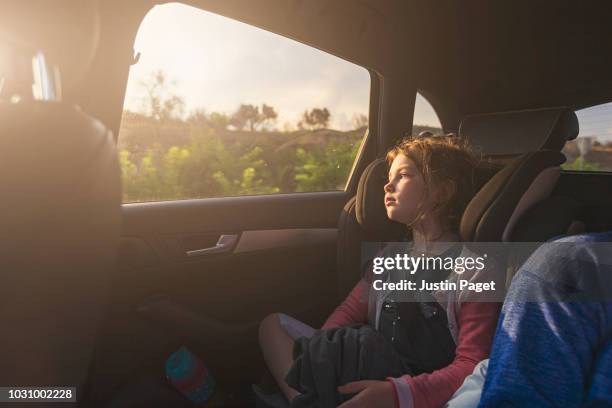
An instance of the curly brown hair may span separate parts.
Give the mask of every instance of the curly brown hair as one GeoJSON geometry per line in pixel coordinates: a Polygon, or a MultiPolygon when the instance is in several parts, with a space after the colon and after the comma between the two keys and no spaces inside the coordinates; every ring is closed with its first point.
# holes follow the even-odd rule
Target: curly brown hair
{"type": "Polygon", "coordinates": [[[481,160],[473,151],[466,142],[453,135],[440,136],[409,137],[402,140],[388,152],[386,158],[389,166],[398,155],[402,154],[411,159],[423,176],[427,190],[443,182],[452,182],[454,193],[443,202],[437,204],[434,209],[441,217],[443,224],[447,226],[449,230],[458,231],[460,219],[467,205],[476,192],[476,169],[481,160]]]}

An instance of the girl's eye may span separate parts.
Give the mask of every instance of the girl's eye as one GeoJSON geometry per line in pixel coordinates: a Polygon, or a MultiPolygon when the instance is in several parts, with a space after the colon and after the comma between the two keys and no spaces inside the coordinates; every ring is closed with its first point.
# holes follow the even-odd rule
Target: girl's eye
{"type": "Polygon", "coordinates": [[[405,172],[401,172],[403,173],[400,173],[395,176],[391,176],[388,178],[388,182],[393,182],[391,181],[395,178],[403,179],[401,178],[411,177],[411,173],[405,172]]]}

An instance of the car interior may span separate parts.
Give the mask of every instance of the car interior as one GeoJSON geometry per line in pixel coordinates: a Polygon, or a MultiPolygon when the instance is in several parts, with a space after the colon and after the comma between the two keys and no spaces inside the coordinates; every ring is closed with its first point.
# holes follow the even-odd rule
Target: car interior
{"type": "Polygon", "coordinates": [[[566,1],[516,2],[392,0],[230,0],[181,0],[182,4],[277,34],[365,68],[370,78],[367,129],[344,188],[334,191],[313,191],[122,203],[118,148],[130,68],[139,61],[133,43],[146,13],[165,3],[152,0],[68,0],[6,1],[1,6],[0,41],[19,49],[19,54],[0,54],[0,176],[3,185],[1,262],[4,279],[0,317],[7,331],[0,341],[5,366],[0,384],[74,385],[78,389],[79,406],[111,407],[194,406],[169,385],[163,370],[168,355],[183,345],[199,356],[214,375],[223,406],[247,407],[256,405],[251,386],[260,381],[266,369],[258,344],[258,323],[268,314],[281,311],[318,328],[357,282],[362,269],[362,243],[403,240],[404,227],[387,219],[382,197],[388,167],[383,157],[399,138],[413,133],[413,116],[418,93],[432,105],[444,132],[468,141],[485,157],[475,177],[479,188],[461,218],[460,237],[466,242],[542,242],[561,235],[612,230],[612,172],[566,168],[566,146],[582,138],[581,110],[612,102],[612,32],[606,3],[566,1]],[[20,75],[31,67],[13,61],[5,55],[33,55],[40,51],[61,73],[61,97],[27,99],[30,83],[20,75]]]}

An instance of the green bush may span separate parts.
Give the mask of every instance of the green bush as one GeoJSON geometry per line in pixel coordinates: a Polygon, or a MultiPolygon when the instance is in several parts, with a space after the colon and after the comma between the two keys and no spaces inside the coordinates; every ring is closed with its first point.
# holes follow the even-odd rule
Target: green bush
{"type": "MultiPolygon", "coordinates": [[[[363,136],[363,130],[348,132],[329,131],[325,134],[307,131],[285,132],[234,132],[206,127],[183,126],[182,134],[175,124],[173,131],[178,133],[165,139],[167,145],[162,145],[156,136],[156,143],[142,151],[130,151],[129,147],[134,146],[129,140],[123,141],[119,156],[123,180],[123,202],[135,202],[280,193],[311,191],[342,190],[346,182],[363,136]],[[168,145],[167,140],[188,141],[181,145],[168,145]]],[[[142,134],[152,132],[152,126],[140,123],[129,130],[132,139],[141,141],[147,139],[142,134]]],[[[157,129],[154,134],[163,136],[163,130],[157,129]]]]}
{"type": "Polygon", "coordinates": [[[601,171],[603,170],[600,164],[592,162],[588,162],[581,157],[577,157],[573,162],[569,163],[565,163],[561,166],[563,170],[582,171],[601,171]]]}

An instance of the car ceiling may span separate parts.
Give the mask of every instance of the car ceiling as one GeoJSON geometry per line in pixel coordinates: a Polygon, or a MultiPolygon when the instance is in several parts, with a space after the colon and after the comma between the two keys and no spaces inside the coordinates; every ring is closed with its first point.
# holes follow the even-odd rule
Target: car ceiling
{"type": "MultiPolygon", "coordinates": [[[[590,2],[553,0],[532,1],[442,0],[223,0],[186,0],[185,3],[261,27],[311,45],[364,66],[386,77],[404,78],[412,82],[440,110],[446,111],[446,117],[461,117],[467,114],[543,106],[570,106],[578,108],[612,100],[612,25],[609,21],[612,4],[606,1],[590,2]]],[[[102,70],[111,71],[124,82],[131,59],[133,39],[139,23],[155,2],[144,0],[121,1],[117,0],[68,0],[56,1],[35,0],[27,2],[8,1],[0,18],[4,32],[30,30],[22,35],[40,42],[62,61],[70,73],[68,81],[75,81],[68,95],[86,104],[98,88],[75,82],[91,80],[102,70]],[[21,24],[26,19],[44,24],[21,24]],[[119,69],[112,69],[112,64],[125,64],[119,69]]]]}

